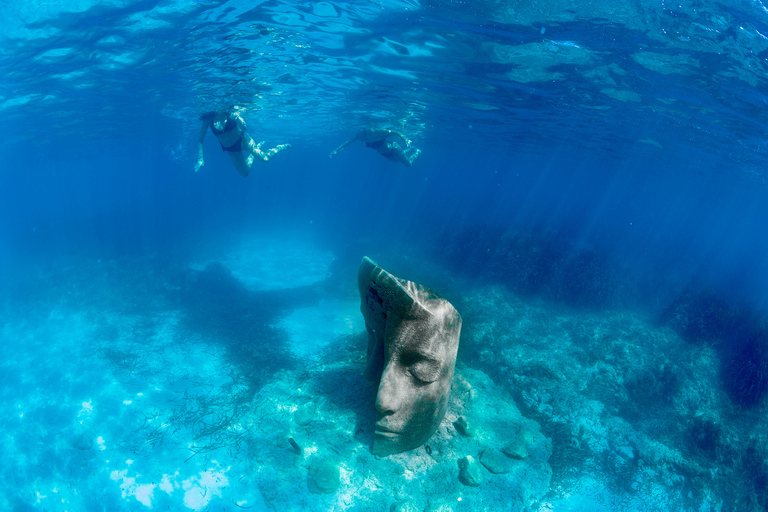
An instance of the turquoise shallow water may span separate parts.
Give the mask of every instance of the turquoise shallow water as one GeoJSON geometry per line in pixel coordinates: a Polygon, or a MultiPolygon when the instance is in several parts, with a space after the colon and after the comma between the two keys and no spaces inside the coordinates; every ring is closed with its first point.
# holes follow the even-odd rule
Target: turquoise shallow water
{"type": "Polygon", "coordinates": [[[0,507],[4,510],[411,510],[611,510],[759,511],[768,508],[765,395],[768,390],[765,145],[768,8],[760,2],[563,2],[353,1],[349,2],[77,0],[5,3],[0,18],[0,329],[2,414],[0,507]],[[464,318],[452,407],[429,447],[386,459],[371,456],[374,392],[362,377],[365,337],[356,281],[357,265],[366,254],[395,275],[432,287],[453,303],[464,318]],[[204,140],[205,167],[194,173],[201,112],[236,104],[256,142],[292,145],[242,179],[210,133],[204,140]],[[422,151],[411,168],[388,160],[359,141],[330,158],[328,153],[366,126],[395,128],[422,151]],[[484,465],[522,431],[532,455],[502,474],[484,465]],[[338,488],[318,495],[314,474],[337,467],[338,488]],[[461,482],[458,461],[472,456],[482,484],[461,482]],[[453,423],[463,415],[477,435],[464,437],[453,423]]]}
{"type": "MultiPolygon", "coordinates": [[[[363,377],[366,341],[353,275],[341,270],[308,285],[306,275],[294,282],[281,279],[251,289],[218,261],[196,271],[192,265],[152,258],[72,262],[22,277],[26,291],[4,305],[3,340],[3,481],[3,506],[10,510],[239,510],[378,510],[392,506],[432,509],[489,511],[510,506],[517,510],[729,510],[735,492],[738,507],[760,506],[765,404],[740,402],[724,382],[724,363],[731,355],[722,345],[682,336],[679,323],[659,324],[647,315],[622,308],[576,308],[510,291],[511,287],[458,277],[446,267],[382,250],[384,259],[439,287],[461,312],[464,323],[450,407],[443,423],[423,447],[393,457],[372,456],[375,391],[363,377]],[[326,493],[318,493],[314,467],[326,464],[338,469],[337,483],[326,493]],[[461,481],[458,459],[473,458],[480,484],[470,486],[461,481]],[[522,439],[526,456],[493,463],[492,455],[522,439]]],[[[269,250],[249,257],[278,267],[301,251],[317,256],[305,240],[272,238],[269,250]]]]}

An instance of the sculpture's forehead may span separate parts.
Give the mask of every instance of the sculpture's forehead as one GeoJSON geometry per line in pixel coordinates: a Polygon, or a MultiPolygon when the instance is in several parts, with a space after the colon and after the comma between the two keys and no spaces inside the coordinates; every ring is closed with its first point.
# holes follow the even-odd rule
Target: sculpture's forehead
{"type": "Polygon", "coordinates": [[[395,336],[388,337],[386,341],[386,348],[390,355],[400,355],[408,353],[414,353],[430,359],[443,360],[455,353],[458,343],[456,337],[447,335],[443,332],[424,328],[420,320],[402,322],[395,336]]]}

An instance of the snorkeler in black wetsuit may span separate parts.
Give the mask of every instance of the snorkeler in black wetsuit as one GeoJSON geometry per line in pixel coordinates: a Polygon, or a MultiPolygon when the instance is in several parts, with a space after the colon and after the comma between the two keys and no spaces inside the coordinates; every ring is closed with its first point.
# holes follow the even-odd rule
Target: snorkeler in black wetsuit
{"type": "Polygon", "coordinates": [[[282,144],[263,152],[261,148],[264,141],[257,144],[248,134],[245,122],[235,108],[227,111],[216,111],[203,114],[199,118],[202,122],[198,143],[198,159],[195,169],[196,173],[204,165],[203,150],[203,141],[208,129],[216,136],[222,148],[229,156],[238,173],[245,177],[249,174],[255,157],[263,162],[267,162],[276,154],[290,147],[290,144],[282,144]],[[244,157],[243,150],[249,155],[244,157]]]}
{"type": "Polygon", "coordinates": [[[378,129],[366,128],[359,132],[352,138],[342,144],[330,153],[329,157],[332,157],[353,142],[360,140],[364,142],[367,147],[374,149],[387,159],[398,162],[410,167],[422,151],[412,147],[411,142],[400,133],[390,129],[378,129]],[[395,140],[393,139],[399,139],[402,143],[402,145],[395,140]]]}

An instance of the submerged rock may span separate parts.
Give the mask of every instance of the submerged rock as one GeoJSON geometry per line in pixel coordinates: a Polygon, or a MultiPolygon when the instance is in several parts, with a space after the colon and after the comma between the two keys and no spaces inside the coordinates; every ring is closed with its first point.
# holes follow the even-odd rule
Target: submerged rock
{"type": "Polygon", "coordinates": [[[517,434],[514,440],[503,447],[502,452],[507,456],[514,459],[525,459],[528,455],[528,445],[531,435],[524,427],[517,434]]]}
{"type": "Polygon", "coordinates": [[[463,436],[468,437],[473,437],[474,433],[464,416],[459,416],[456,421],[453,422],[453,425],[457,432],[463,436]]]}
{"type": "Polygon", "coordinates": [[[411,502],[407,501],[400,501],[393,503],[390,507],[390,512],[421,512],[419,508],[411,502]]]}
{"type": "Polygon", "coordinates": [[[308,487],[309,491],[316,494],[330,494],[336,491],[340,485],[340,470],[337,464],[329,458],[323,458],[314,461],[309,467],[307,479],[308,487]]]}
{"type": "Polygon", "coordinates": [[[512,468],[512,460],[503,453],[496,449],[490,448],[484,450],[480,455],[480,462],[490,472],[496,474],[502,474],[509,473],[512,468]]]}
{"type": "Polygon", "coordinates": [[[483,478],[482,471],[479,465],[472,456],[466,456],[463,458],[458,460],[459,470],[459,479],[464,485],[475,487],[481,485],[483,478]]]}

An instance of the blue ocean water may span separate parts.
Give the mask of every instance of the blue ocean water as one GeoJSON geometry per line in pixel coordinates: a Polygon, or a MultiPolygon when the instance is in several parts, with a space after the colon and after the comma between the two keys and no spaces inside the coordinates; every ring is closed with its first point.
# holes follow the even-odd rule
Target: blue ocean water
{"type": "MultiPolygon", "coordinates": [[[[418,510],[493,510],[510,490],[493,474],[476,490],[451,479],[441,505],[434,494],[444,471],[404,461],[424,487],[389,479],[387,462],[367,456],[366,411],[349,404],[360,426],[325,430],[353,390],[370,393],[357,376],[366,343],[356,286],[357,265],[366,254],[396,275],[425,284],[445,295],[465,317],[458,362],[468,375],[481,370],[551,442],[548,487],[512,500],[520,510],[767,510],[768,465],[765,395],[768,390],[768,200],[766,158],[768,7],[759,0],[662,2],[388,0],[337,2],[172,0],[38,1],[3,3],[0,26],[0,348],[2,352],[0,510],[384,510],[407,499],[418,510]],[[201,113],[237,104],[255,141],[292,146],[241,178],[210,132],[204,140],[205,167],[194,172],[201,113]],[[411,168],[388,160],[358,141],[329,159],[330,151],[368,126],[393,127],[422,151],[411,168]],[[322,452],[334,453],[343,469],[340,491],[327,497],[307,492],[307,467],[322,452]],[[288,436],[313,446],[288,469],[278,464],[292,453],[288,436]],[[320,436],[351,436],[347,445],[323,445],[320,436]],[[300,423],[293,415],[308,408],[317,418],[300,423]]],[[[436,467],[458,469],[455,460],[432,449],[436,467]]]]}

